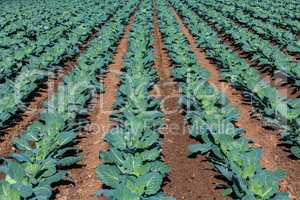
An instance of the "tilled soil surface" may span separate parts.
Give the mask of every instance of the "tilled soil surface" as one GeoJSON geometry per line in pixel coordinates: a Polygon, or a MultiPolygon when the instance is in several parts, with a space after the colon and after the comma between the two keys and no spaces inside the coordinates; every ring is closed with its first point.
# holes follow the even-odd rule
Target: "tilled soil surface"
{"type": "MultiPolygon", "coordinates": [[[[164,114],[164,127],[160,130],[163,143],[163,159],[170,166],[171,170],[163,185],[163,191],[176,199],[199,200],[212,200],[231,199],[228,197],[223,197],[217,187],[224,182],[204,156],[190,157],[187,146],[197,142],[189,137],[188,128],[184,118],[184,112],[178,104],[180,92],[176,82],[171,75],[172,64],[163,44],[163,37],[160,31],[157,16],[156,4],[154,0],[153,17],[154,30],[153,35],[155,39],[155,66],[161,78],[150,93],[161,101],[161,108],[164,114]]],[[[71,180],[60,183],[56,188],[55,199],[64,200],[104,200],[104,197],[96,197],[95,192],[103,186],[96,176],[96,168],[101,162],[98,152],[107,150],[108,147],[103,138],[115,124],[110,119],[119,81],[120,71],[123,65],[123,60],[128,48],[128,34],[135,17],[131,16],[123,36],[119,42],[112,64],[108,66],[107,74],[101,79],[105,88],[104,93],[96,95],[90,104],[90,112],[89,119],[90,123],[77,139],[78,144],[83,158],[81,162],[69,170],[71,180]]],[[[300,162],[291,158],[289,153],[281,143],[278,131],[264,128],[263,121],[260,116],[253,117],[251,104],[243,101],[241,93],[219,78],[218,67],[209,60],[202,49],[198,47],[197,42],[184,24],[181,18],[174,9],[178,22],[182,28],[182,32],[187,38],[193,51],[197,57],[199,64],[210,72],[209,83],[226,94],[230,103],[239,109],[240,117],[236,124],[237,126],[245,129],[246,137],[253,141],[252,145],[263,149],[262,164],[268,170],[282,169],[288,174],[281,184],[281,191],[287,191],[293,200],[300,200],[300,162]]],[[[43,107],[43,103],[53,95],[65,76],[71,72],[76,66],[77,56],[65,60],[62,69],[57,72],[38,89],[18,118],[14,119],[10,127],[0,131],[3,136],[3,141],[0,141],[0,156],[6,156],[13,150],[12,139],[20,134],[31,123],[36,120],[43,107]]],[[[297,98],[300,93],[295,91],[290,85],[283,85],[281,77],[272,77],[268,71],[260,70],[262,78],[278,89],[282,95],[286,95],[290,98],[297,98]]],[[[233,44],[232,40],[219,32],[220,38],[241,57],[247,61],[252,67],[259,68],[242,50],[233,44]]],[[[97,34],[94,30],[89,37],[79,46],[80,53],[84,53],[90,42],[97,34]]]]}
{"type": "Polygon", "coordinates": [[[286,76],[281,75],[280,73],[274,74],[272,74],[270,67],[273,67],[271,66],[266,66],[260,65],[259,66],[258,61],[252,61],[250,55],[234,44],[233,40],[228,36],[217,31],[224,44],[225,44],[231,49],[238,55],[242,58],[252,67],[261,73],[260,74],[261,80],[263,80],[270,84],[270,85],[278,90],[279,94],[285,97],[287,97],[291,99],[299,98],[300,96],[300,92],[297,88],[293,86],[286,76]]]}
{"type": "Polygon", "coordinates": [[[123,58],[127,51],[128,45],[128,34],[130,31],[131,25],[134,21],[134,17],[131,17],[122,38],[119,42],[112,64],[108,66],[108,70],[103,80],[103,84],[105,88],[104,93],[97,95],[91,104],[91,113],[89,117],[90,123],[89,127],[87,129],[87,133],[83,133],[83,137],[78,138],[79,149],[80,148],[82,152],[81,154],[83,158],[79,167],[70,170],[70,175],[73,179],[74,185],[68,185],[61,187],[56,199],[65,200],[81,200],[104,199],[106,198],[102,197],[97,198],[95,195],[96,191],[102,187],[102,185],[96,175],[96,167],[102,162],[99,158],[99,152],[107,150],[108,146],[104,141],[105,134],[112,128],[114,124],[110,119],[110,115],[112,114],[112,106],[115,101],[116,94],[118,87],[120,71],[123,65],[123,58]]]}
{"type": "Polygon", "coordinates": [[[62,82],[65,76],[69,74],[76,66],[76,58],[73,57],[68,59],[63,63],[63,67],[51,76],[46,82],[41,84],[38,90],[31,95],[32,97],[24,109],[24,111],[19,113],[15,118],[11,120],[12,122],[9,127],[2,130],[0,130],[0,134],[2,137],[0,143],[0,156],[6,156],[13,150],[12,141],[13,138],[21,134],[33,121],[37,120],[40,113],[43,109],[44,102],[51,98],[52,95],[57,91],[58,87],[62,82]]]}
{"type": "MultiPolygon", "coordinates": [[[[54,95],[65,76],[72,72],[75,67],[76,69],[76,62],[79,56],[80,55],[75,55],[65,59],[61,64],[63,66],[53,74],[48,74],[49,78],[43,82],[39,83],[39,88],[31,94],[26,105],[21,107],[21,111],[16,115],[18,116],[13,117],[8,127],[4,129],[0,130],[0,157],[4,157],[8,155],[14,149],[12,143],[13,138],[21,134],[33,121],[37,120],[40,113],[43,109],[43,104],[54,95]]],[[[93,29],[91,33],[81,44],[78,45],[81,55],[85,52],[90,43],[96,36],[97,32],[93,29]]],[[[100,26],[104,24],[100,24],[100,26]]]]}
{"type": "MultiPolygon", "coordinates": [[[[251,58],[250,54],[242,50],[239,46],[235,44],[233,39],[229,36],[224,33],[223,33],[218,30],[211,24],[196,13],[195,14],[200,18],[217,33],[220,38],[224,43],[240,57],[244,59],[250,66],[256,69],[260,72],[261,79],[265,81],[278,90],[279,94],[288,98],[293,99],[300,97],[300,91],[291,84],[287,77],[277,73],[278,74],[272,74],[271,70],[272,66],[264,65],[260,65],[258,61],[252,61],[251,58]]],[[[295,61],[295,59],[292,55],[291,59],[295,61]]],[[[290,55],[285,55],[288,56],[290,55]]]]}
{"type": "Polygon", "coordinates": [[[164,138],[163,143],[163,154],[165,162],[171,167],[171,172],[168,177],[163,188],[163,189],[168,195],[176,197],[176,199],[199,200],[205,200],[226,199],[221,196],[221,192],[215,189],[216,185],[223,182],[216,178],[217,174],[212,168],[212,167],[203,156],[198,156],[194,158],[189,157],[189,153],[186,147],[190,144],[195,143],[195,141],[189,137],[188,130],[178,102],[180,94],[177,86],[170,74],[171,64],[167,53],[164,51],[162,38],[157,21],[156,11],[154,8],[154,25],[155,29],[154,33],[155,39],[155,44],[156,60],[155,65],[160,76],[160,80],[154,88],[153,94],[160,99],[162,104],[162,110],[165,116],[164,119],[164,128],[160,131],[164,138]]]}
{"type": "Polygon", "coordinates": [[[289,152],[285,151],[284,147],[280,146],[280,140],[278,131],[270,130],[263,127],[263,123],[261,119],[255,118],[251,115],[252,111],[252,107],[243,101],[243,98],[240,92],[236,90],[220,79],[219,74],[218,67],[216,66],[207,59],[203,50],[199,48],[196,41],[185,25],[183,23],[179,15],[176,15],[178,21],[181,25],[182,31],[187,38],[191,46],[192,51],[196,54],[199,64],[210,72],[209,83],[216,87],[220,91],[224,92],[228,98],[230,103],[238,108],[240,113],[240,117],[236,125],[245,129],[247,138],[253,141],[255,146],[262,148],[263,152],[262,161],[262,165],[269,170],[282,169],[287,173],[287,177],[281,182],[281,190],[289,192],[291,198],[295,199],[300,198],[300,176],[299,172],[300,166],[300,162],[289,157],[289,152]]]}

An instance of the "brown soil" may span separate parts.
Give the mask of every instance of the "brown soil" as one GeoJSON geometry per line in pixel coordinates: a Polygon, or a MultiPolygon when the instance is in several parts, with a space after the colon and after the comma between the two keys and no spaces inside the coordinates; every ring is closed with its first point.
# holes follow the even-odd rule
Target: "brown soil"
{"type": "MultiPolygon", "coordinates": [[[[165,116],[164,119],[164,128],[161,129],[161,133],[164,137],[163,150],[164,161],[170,166],[171,170],[163,189],[168,195],[176,197],[176,199],[202,200],[225,199],[221,196],[221,192],[216,190],[215,187],[223,182],[216,178],[217,174],[212,168],[212,167],[203,156],[198,156],[194,158],[189,157],[189,153],[187,149],[188,145],[197,142],[189,137],[188,130],[182,112],[178,103],[178,99],[180,95],[177,86],[170,73],[171,64],[168,56],[163,48],[162,37],[160,32],[156,15],[154,13],[154,19],[155,50],[156,59],[155,64],[160,76],[160,80],[153,90],[153,95],[160,99],[162,103],[162,110],[165,116]]],[[[155,8],[154,11],[156,13],[155,8]]]]}
{"type": "Polygon", "coordinates": [[[128,45],[128,34],[130,31],[131,25],[134,21],[134,17],[131,17],[129,23],[126,28],[125,34],[119,43],[112,63],[108,67],[108,71],[104,78],[103,83],[105,87],[104,93],[97,95],[91,104],[91,111],[89,118],[90,124],[87,129],[87,133],[82,133],[84,136],[78,139],[79,147],[82,152],[81,154],[83,158],[79,168],[75,168],[69,171],[74,183],[74,186],[68,185],[59,189],[60,191],[56,199],[67,200],[72,199],[79,200],[106,199],[101,197],[99,198],[95,197],[96,191],[102,187],[102,185],[96,175],[96,168],[101,162],[98,156],[100,150],[105,151],[108,147],[104,140],[105,135],[114,125],[112,121],[110,121],[110,116],[112,113],[112,106],[114,102],[118,86],[120,71],[123,65],[123,58],[127,51],[128,45]]]}
{"type": "MultiPolygon", "coordinates": [[[[237,20],[230,16],[226,16],[227,19],[232,21],[237,26],[239,26],[245,28],[250,32],[256,35],[262,36],[263,38],[263,34],[261,34],[258,32],[253,28],[246,23],[241,22],[237,20]]],[[[287,47],[283,47],[285,48],[281,48],[281,51],[287,55],[289,55],[295,63],[300,58],[300,54],[298,53],[292,53],[287,50],[287,47]]],[[[276,45],[280,45],[280,42],[276,39],[271,36],[270,36],[264,40],[268,40],[270,45],[272,46],[276,45]]],[[[287,27],[283,27],[275,25],[274,24],[275,28],[276,28],[284,30],[288,30],[289,32],[289,30],[285,28],[287,27]]],[[[213,8],[212,9],[218,12],[222,12],[219,9],[213,8]]],[[[297,37],[295,38],[299,40],[299,37],[300,33],[294,35],[297,37]]],[[[184,1],[187,2],[186,0],[184,1]]],[[[260,20],[259,18],[258,20],[260,20]]]]}
{"type": "Polygon", "coordinates": [[[277,74],[272,75],[270,71],[270,66],[263,66],[259,65],[257,61],[251,61],[249,54],[240,49],[237,45],[235,45],[233,41],[230,37],[223,33],[221,33],[215,29],[215,30],[224,43],[238,55],[242,58],[252,67],[257,69],[260,73],[260,75],[261,79],[265,81],[278,90],[279,94],[288,98],[293,99],[300,97],[300,91],[296,90],[298,89],[292,86],[292,85],[288,83],[287,77],[277,74]]]}
{"type": "Polygon", "coordinates": [[[284,53],[289,54],[294,62],[297,62],[300,58],[300,53],[293,53],[289,52],[287,47],[286,47],[283,49],[284,53]]]}
{"type": "Polygon", "coordinates": [[[219,75],[218,67],[211,63],[209,59],[207,59],[205,54],[203,50],[199,48],[196,41],[191,34],[178,15],[177,14],[177,19],[182,28],[182,32],[184,33],[188,40],[191,45],[191,49],[196,55],[198,59],[199,64],[210,72],[209,83],[214,86],[220,91],[224,92],[228,98],[230,103],[238,108],[240,113],[240,117],[236,124],[238,126],[245,129],[247,138],[253,141],[255,146],[261,147],[263,151],[262,165],[269,170],[274,170],[278,168],[284,170],[287,174],[287,176],[281,184],[281,190],[289,192],[291,197],[294,199],[300,198],[300,175],[299,171],[300,167],[300,162],[289,158],[289,153],[284,150],[283,148],[278,146],[280,144],[279,133],[276,131],[268,130],[263,127],[263,122],[260,120],[251,116],[252,110],[251,105],[247,104],[242,100],[243,98],[240,92],[231,87],[226,83],[222,82],[219,75]]]}
{"type": "Polygon", "coordinates": [[[20,119],[17,119],[18,122],[16,122],[9,127],[5,129],[0,131],[3,136],[1,139],[0,148],[0,156],[7,156],[13,149],[12,143],[12,139],[22,133],[23,130],[31,123],[38,118],[39,114],[43,108],[43,103],[53,95],[56,91],[59,85],[62,81],[65,76],[70,73],[75,66],[74,60],[69,60],[64,63],[64,67],[60,70],[53,76],[49,79],[45,85],[45,88],[41,87],[39,88],[34,97],[28,104],[25,111],[21,114],[20,119]]]}
{"type": "MultiPolygon", "coordinates": [[[[268,40],[270,46],[276,46],[284,53],[288,56],[290,56],[292,60],[296,62],[298,54],[292,53],[288,51],[286,47],[281,48],[279,47],[280,43],[277,39],[276,39],[271,36],[269,36],[269,37],[264,40],[268,40]]],[[[246,30],[250,32],[252,32],[251,33],[259,36],[264,37],[263,34],[258,33],[256,30],[247,24],[242,22],[238,21],[232,17],[226,17],[227,19],[232,21],[235,25],[240,27],[248,29],[246,30]]],[[[219,10],[214,9],[215,11],[220,12],[219,10]]],[[[281,29],[283,28],[278,28],[281,29]]]]}
{"type": "MultiPolygon", "coordinates": [[[[40,84],[40,87],[34,93],[27,104],[24,112],[21,112],[19,118],[13,120],[16,122],[12,122],[9,127],[4,129],[0,130],[0,135],[3,136],[0,141],[0,157],[4,157],[8,155],[12,151],[14,150],[12,143],[13,138],[21,134],[33,121],[37,120],[40,112],[42,112],[44,102],[51,98],[51,97],[57,90],[60,84],[63,80],[65,76],[72,72],[72,71],[76,66],[76,62],[79,55],[75,55],[62,61],[62,68],[49,77],[46,82],[40,84]]],[[[80,53],[84,53],[86,50],[92,39],[96,38],[96,31],[93,30],[90,36],[89,36],[79,45],[80,53]]]]}
{"type": "MultiPolygon", "coordinates": [[[[256,68],[260,73],[262,79],[278,90],[281,95],[293,99],[300,97],[300,91],[297,91],[297,88],[293,87],[291,84],[287,84],[287,77],[284,77],[276,74],[274,75],[270,72],[272,67],[270,66],[262,66],[257,63],[259,62],[252,62],[250,58],[250,54],[249,54],[245,52],[239,47],[234,43],[232,38],[224,33],[223,33],[216,29],[214,25],[209,23],[209,22],[202,17],[196,13],[194,11],[194,13],[216,32],[225,44],[242,58],[252,67],[256,68]]],[[[290,56],[295,62],[295,56],[290,56]]],[[[269,45],[273,45],[272,41],[269,45]]]]}

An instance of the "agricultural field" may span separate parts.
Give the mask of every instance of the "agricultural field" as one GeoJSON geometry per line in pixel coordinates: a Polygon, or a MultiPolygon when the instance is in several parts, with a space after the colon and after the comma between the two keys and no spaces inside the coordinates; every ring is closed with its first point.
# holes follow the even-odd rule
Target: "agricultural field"
{"type": "Polygon", "coordinates": [[[300,200],[300,2],[296,0],[126,0],[121,1],[111,0],[2,0],[0,4],[0,200],[192,200],[300,200]]]}

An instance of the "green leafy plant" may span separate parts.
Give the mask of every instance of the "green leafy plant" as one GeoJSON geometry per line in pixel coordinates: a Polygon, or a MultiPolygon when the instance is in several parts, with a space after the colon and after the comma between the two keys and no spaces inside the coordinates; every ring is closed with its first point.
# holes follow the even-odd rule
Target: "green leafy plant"
{"type": "MultiPolygon", "coordinates": [[[[236,199],[258,199],[262,200],[271,199],[289,199],[288,194],[279,192],[279,181],[284,177],[284,173],[280,170],[272,172],[263,169],[260,164],[261,150],[256,148],[250,147],[250,142],[243,136],[244,130],[236,127],[234,123],[239,117],[238,110],[234,107],[230,106],[225,95],[219,92],[207,82],[209,75],[207,71],[197,64],[196,58],[191,51],[188,43],[180,29],[175,17],[166,2],[159,2],[158,10],[161,28],[163,35],[164,43],[174,64],[172,74],[179,83],[181,94],[180,103],[186,111],[186,119],[190,127],[189,133],[201,143],[190,145],[188,148],[192,154],[200,153],[204,155],[211,161],[222,176],[228,180],[228,186],[224,191],[224,195],[231,195],[236,199]]],[[[180,1],[174,0],[173,4],[179,11],[184,5],[180,1]]],[[[190,16],[190,13],[184,10],[185,14],[190,16]]]]}
{"type": "Polygon", "coordinates": [[[96,172],[99,179],[109,188],[97,191],[97,195],[104,195],[112,200],[169,200],[174,199],[161,192],[161,186],[165,177],[170,169],[161,159],[161,149],[158,128],[162,126],[162,120],[163,114],[159,111],[160,105],[158,101],[149,95],[149,91],[156,80],[157,76],[153,68],[154,60],[153,43],[151,35],[152,29],[152,14],[152,0],[145,0],[142,4],[140,10],[136,13],[134,22],[131,27],[129,35],[129,46],[125,59],[123,72],[120,77],[121,82],[114,105],[114,112],[111,118],[119,124],[108,133],[105,138],[110,147],[108,151],[104,152],[100,152],[100,158],[104,163],[98,166],[96,172]]]}
{"type": "Polygon", "coordinates": [[[4,162],[0,170],[5,175],[4,179],[0,180],[0,198],[9,199],[35,199],[39,200],[50,199],[52,192],[52,183],[55,183],[66,177],[67,172],[60,167],[70,166],[81,159],[78,148],[74,146],[74,141],[76,137],[76,132],[80,126],[87,123],[87,121],[79,117],[86,112],[88,102],[93,96],[95,92],[99,92],[103,90],[97,77],[101,76],[105,71],[105,67],[111,62],[116,43],[122,34],[124,28],[124,24],[128,19],[133,8],[137,5],[138,1],[131,1],[109,21],[105,27],[99,31],[97,36],[91,43],[85,54],[81,55],[78,62],[79,64],[77,68],[64,78],[63,84],[59,86],[58,90],[50,100],[45,105],[44,110],[40,115],[39,119],[35,121],[18,137],[13,141],[17,151],[6,158],[3,158],[4,162]]]}
{"type": "MultiPolygon", "coordinates": [[[[19,62],[26,63],[25,65],[16,63],[12,57],[10,56],[5,57],[0,63],[1,69],[3,73],[0,73],[0,79],[5,79],[4,83],[0,84],[0,88],[5,88],[5,92],[1,91],[0,98],[0,102],[4,102],[0,106],[1,113],[0,118],[0,128],[4,128],[9,120],[20,111],[24,108],[23,105],[27,98],[39,87],[39,83],[49,77],[61,67],[61,63],[65,58],[73,56],[79,51],[78,44],[84,41],[94,27],[107,21],[114,11],[121,8],[123,4],[115,4],[110,0],[94,7],[95,2],[92,1],[84,5],[91,11],[89,20],[85,19],[86,15],[83,11],[78,16],[76,15],[63,22],[67,24],[66,26],[55,26],[50,30],[47,29],[46,33],[39,35],[38,41],[30,43],[26,45],[18,51],[19,62]],[[16,78],[10,77],[15,74],[16,78]],[[99,7],[104,7],[100,9],[99,7]]],[[[84,8],[81,3],[76,5],[77,7],[73,8],[75,12],[84,8]]],[[[54,21],[62,18],[62,14],[55,16],[50,18],[54,20],[54,21]]],[[[46,31],[42,29],[39,31],[46,31]]],[[[72,15],[70,12],[68,15],[72,15]]]]}
{"type": "Polygon", "coordinates": [[[261,80],[259,72],[255,69],[249,66],[246,61],[233,52],[229,48],[218,36],[216,32],[211,29],[204,21],[185,5],[182,4],[178,5],[171,4],[176,8],[180,15],[184,16],[184,23],[188,26],[192,33],[196,38],[199,44],[205,51],[207,56],[211,59],[215,61],[220,69],[221,77],[230,82],[232,86],[243,92],[243,95],[247,101],[251,102],[254,112],[263,114],[266,126],[268,126],[279,129],[281,132],[283,142],[287,144],[291,149],[291,153],[297,158],[299,158],[298,150],[299,145],[298,141],[299,133],[298,128],[299,130],[299,107],[297,103],[298,99],[294,100],[290,100],[280,95],[276,88],[270,86],[266,81],[261,80]]]}

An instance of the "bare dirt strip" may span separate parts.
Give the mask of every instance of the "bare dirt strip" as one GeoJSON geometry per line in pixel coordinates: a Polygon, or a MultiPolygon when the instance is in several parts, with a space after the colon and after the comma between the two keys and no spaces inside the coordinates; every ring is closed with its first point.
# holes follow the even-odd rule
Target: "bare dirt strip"
{"type": "MultiPolygon", "coordinates": [[[[256,35],[261,37],[266,40],[268,40],[271,46],[278,45],[279,48],[280,42],[277,41],[277,39],[271,36],[267,37],[263,35],[265,34],[260,33],[257,31],[252,27],[249,24],[241,22],[237,20],[230,16],[226,16],[227,19],[230,20],[236,24],[236,26],[238,26],[244,28],[245,28],[250,32],[256,35]]],[[[295,54],[288,52],[286,48],[281,48],[281,51],[286,54],[292,57],[295,54]]],[[[274,29],[275,28],[284,30],[286,30],[280,27],[275,27],[274,25],[274,29]]],[[[214,10],[220,13],[222,11],[214,9],[214,10]]]]}
{"type": "Polygon", "coordinates": [[[214,29],[225,44],[232,50],[242,58],[252,67],[256,69],[260,72],[261,79],[265,81],[278,90],[280,95],[285,96],[291,99],[299,98],[300,96],[300,90],[296,88],[291,85],[286,77],[282,75],[278,74],[272,74],[271,71],[272,66],[264,65],[260,65],[258,61],[251,61],[250,56],[251,55],[245,52],[239,47],[235,44],[231,38],[225,34],[220,32],[215,29],[214,29]]]}
{"type": "Polygon", "coordinates": [[[163,189],[168,195],[176,197],[176,199],[201,200],[211,200],[224,199],[221,195],[221,191],[216,190],[215,187],[223,182],[215,177],[218,175],[207,161],[203,156],[198,156],[194,158],[189,157],[189,153],[186,147],[190,144],[195,143],[195,141],[189,137],[187,127],[179,105],[178,104],[179,92],[176,83],[171,76],[171,63],[169,58],[163,47],[162,36],[159,29],[156,13],[155,8],[153,19],[154,23],[155,51],[156,60],[155,61],[155,65],[159,73],[160,79],[154,88],[153,95],[160,99],[162,104],[162,110],[165,116],[164,119],[164,128],[161,129],[161,133],[163,138],[163,151],[164,161],[170,166],[171,171],[164,185],[163,189]]]}
{"type": "Polygon", "coordinates": [[[99,151],[107,150],[108,146],[103,140],[106,133],[113,127],[114,123],[110,120],[110,116],[112,113],[112,107],[115,100],[119,82],[120,71],[123,65],[123,60],[128,48],[128,34],[130,31],[131,25],[135,18],[132,16],[129,21],[124,34],[118,45],[116,52],[113,58],[113,62],[108,66],[108,70],[102,82],[103,82],[105,89],[104,93],[97,95],[91,104],[91,111],[89,118],[90,124],[87,129],[87,133],[82,133],[82,137],[78,139],[79,148],[81,149],[82,161],[77,168],[74,168],[68,172],[73,179],[74,185],[66,185],[65,187],[61,187],[56,199],[65,200],[81,200],[106,199],[102,197],[98,198],[95,195],[96,191],[102,187],[101,184],[96,176],[96,167],[102,162],[99,159],[99,151]]]}
{"type": "MultiPolygon", "coordinates": [[[[267,38],[262,34],[261,34],[258,32],[253,28],[246,23],[245,23],[238,21],[232,17],[230,16],[225,16],[225,18],[231,21],[237,26],[242,28],[246,28],[247,30],[247,31],[251,32],[251,33],[261,37],[268,41],[271,46],[275,46],[279,47],[280,43],[274,38],[271,36],[267,37],[267,38]]],[[[293,61],[296,61],[297,59],[298,54],[296,53],[292,53],[288,51],[286,47],[282,48],[280,48],[281,51],[286,54],[286,55],[291,57],[293,61]]],[[[212,9],[220,13],[221,11],[214,8],[212,9]]],[[[281,27],[280,29],[282,29],[281,27]]]]}
{"type": "Polygon", "coordinates": [[[56,92],[59,85],[63,80],[63,78],[71,72],[75,66],[75,58],[71,58],[63,63],[63,67],[57,72],[49,78],[47,82],[40,84],[39,89],[32,94],[32,98],[25,109],[25,111],[18,116],[15,116],[12,120],[13,122],[8,126],[10,127],[0,130],[0,134],[2,137],[0,143],[0,156],[7,156],[13,149],[12,143],[12,139],[20,134],[32,122],[38,118],[39,114],[43,109],[43,103],[47,100],[56,92]]]}
{"type": "MultiPolygon", "coordinates": [[[[272,75],[271,70],[272,66],[264,65],[260,65],[258,64],[260,63],[251,61],[250,57],[251,57],[249,53],[247,53],[244,51],[237,45],[233,42],[234,40],[229,36],[219,31],[215,28],[214,24],[209,23],[208,21],[199,15],[195,12],[193,13],[196,15],[216,32],[220,38],[224,43],[225,44],[247,62],[250,66],[255,68],[260,72],[261,76],[261,78],[277,89],[282,96],[286,96],[291,99],[297,98],[300,97],[300,90],[299,90],[288,83],[287,77],[281,76],[283,75],[278,75],[276,74],[272,75]]],[[[293,60],[295,60],[294,56],[293,58],[292,56],[293,60]]]]}
{"type": "MultiPolygon", "coordinates": [[[[43,82],[39,83],[39,88],[31,94],[27,101],[24,111],[20,111],[17,115],[13,117],[8,127],[4,129],[0,130],[0,137],[1,135],[0,144],[0,157],[4,157],[14,150],[12,143],[13,138],[19,135],[34,121],[38,119],[40,112],[42,112],[44,103],[53,96],[62,82],[65,76],[72,72],[72,71],[76,66],[76,62],[79,56],[80,55],[74,55],[74,56],[67,58],[60,63],[62,67],[53,74],[49,74],[49,78],[43,82]]],[[[95,37],[97,33],[94,29],[91,33],[78,47],[81,54],[85,52],[87,47],[90,43],[95,37]]],[[[102,26],[106,23],[98,25],[102,26]]],[[[108,20],[111,18],[109,16],[108,20]]]]}
{"type": "Polygon", "coordinates": [[[261,147],[263,151],[262,164],[267,170],[283,169],[287,174],[287,176],[281,184],[281,190],[289,192],[291,197],[296,200],[300,198],[300,175],[299,171],[300,167],[300,162],[289,158],[289,153],[284,150],[284,148],[279,146],[280,144],[279,133],[276,131],[263,128],[263,123],[261,119],[255,118],[251,115],[252,111],[251,105],[244,102],[240,92],[229,86],[229,84],[222,81],[219,75],[218,67],[208,60],[203,50],[199,48],[197,42],[184,24],[180,16],[176,13],[177,20],[181,27],[191,46],[192,51],[196,54],[199,64],[210,72],[209,83],[215,86],[220,91],[224,92],[228,98],[230,103],[238,108],[240,113],[240,117],[236,124],[237,126],[245,129],[247,138],[253,141],[255,146],[261,147]]]}

